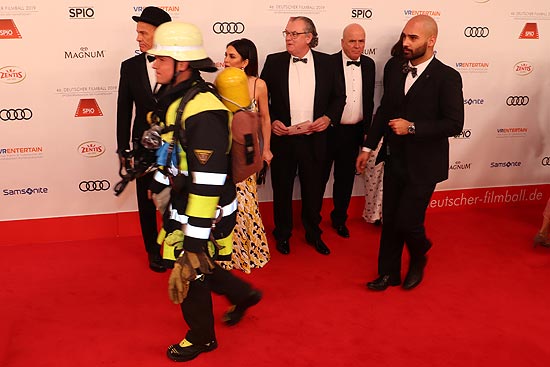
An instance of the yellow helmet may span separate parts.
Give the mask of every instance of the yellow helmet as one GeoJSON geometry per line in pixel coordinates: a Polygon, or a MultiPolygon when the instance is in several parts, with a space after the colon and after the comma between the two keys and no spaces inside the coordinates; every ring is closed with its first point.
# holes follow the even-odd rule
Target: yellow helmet
{"type": "Polygon", "coordinates": [[[214,82],[216,86],[224,104],[230,111],[235,112],[242,109],[247,109],[251,103],[248,86],[248,78],[244,71],[235,67],[227,67],[218,74],[214,82]]]}
{"type": "Polygon", "coordinates": [[[201,32],[195,25],[181,22],[171,21],[162,24],[155,29],[153,48],[147,52],[152,55],[171,57],[178,61],[193,61],[207,59],[208,57],[203,46],[203,40],[201,32]]]}

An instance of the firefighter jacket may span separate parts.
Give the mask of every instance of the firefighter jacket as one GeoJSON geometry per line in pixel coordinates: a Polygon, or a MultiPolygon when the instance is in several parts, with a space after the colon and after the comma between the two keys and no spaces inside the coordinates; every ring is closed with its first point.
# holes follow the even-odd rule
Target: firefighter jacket
{"type": "MultiPolygon", "coordinates": [[[[156,185],[172,185],[170,204],[164,213],[163,224],[164,230],[160,235],[164,246],[163,258],[174,260],[182,250],[193,252],[200,252],[209,250],[210,254],[217,253],[217,260],[230,260],[232,252],[232,236],[236,218],[237,204],[235,186],[232,179],[228,175],[230,168],[230,126],[232,114],[215,95],[209,92],[200,92],[185,105],[181,121],[176,121],[177,111],[183,96],[193,84],[202,81],[197,72],[191,79],[179,84],[166,92],[159,101],[160,111],[156,112],[168,127],[180,122],[185,137],[183,145],[179,142],[173,147],[175,153],[165,169],[155,174],[156,185]],[[219,246],[217,251],[211,240],[212,234],[219,246]],[[175,241],[170,237],[179,236],[174,233],[182,234],[183,238],[175,241]]],[[[170,131],[162,134],[163,143],[157,152],[157,165],[166,166],[166,151],[173,140],[174,133],[170,131]]]]}

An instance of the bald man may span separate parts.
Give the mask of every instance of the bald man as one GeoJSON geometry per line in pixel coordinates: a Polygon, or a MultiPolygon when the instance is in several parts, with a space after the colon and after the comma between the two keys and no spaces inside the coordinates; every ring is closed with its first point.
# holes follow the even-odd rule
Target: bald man
{"type": "Polygon", "coordinates": [[[422,15],[411,18],[406,24],[401,35],[402,52],[399,52],[386,63],[384,71],[384,95],[356,162],[357,171],[362,172],[365,168],[368,158],[383,136],[383,144],[376,162],[384,161],[383,198],[383,223],[378,260],[378,278],[366,284],[369,289],[382,292],[389,286],[401,285],[401,260],[403,249],[406,244],[410,256],[409,268],[403,283],[403,289],[411,290],[422,282],[427,259],[427,253],[433,244],[426,236],[424,224],[426,210],[437,183],[448,179],[449,155],[449,137],[459,134],[463,130],[464,118],[462,83],[460,73],[435,58],[434,49],[438,34],[437,24],[432,17],[422,15]]]}
{"type": "Polygon", "coordinates": [[[355,176],[355,163],[363,142],[365,134],[371,122],[374,105],[375,64],[373,60],[363,54],[366,42],[366,32],[360,24],[349,24],[344,28],[341,40],[341,51],[333,55],[334,61],[341,76],[345,80],[346,96],[346,104],[340,120],[335,122],[329,127],[327,157],[324,180],[325,186],[329,179],[332,166],[334,166],[332,194],[333,202],[333,209],[331,213],[331,222],[338,235],[344,238],[350,238],[350,232],[346,225],[347,213],[352,193],[355,176]]]}

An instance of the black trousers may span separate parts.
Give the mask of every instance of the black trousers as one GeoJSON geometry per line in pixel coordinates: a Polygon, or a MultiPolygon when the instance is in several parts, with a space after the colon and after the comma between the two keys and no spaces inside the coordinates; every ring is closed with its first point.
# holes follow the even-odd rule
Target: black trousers
{"type": "Polygon", "coordinates": [[[136,191],[139,216],[141,230],[146,252],[160,255],[161,246],[157,245],[157,238],[158,234],[157,227],[157,219],[156,208],[153,201],[149,199],[147,193],[153,178],[154,173],[148,173],[146,175],[136,179],[136,191]]]}
{"type": "Polygon", "coordinates": [[[363,138],[363,127],[360,123],[351,125],[336,125],[329,130],[328,139],[327,157],[325,167],[324,187],[328,183],[332,166],[334,166],[332,195],[334,208],[331,213],[331,220],[334,225],[344,225],[348,217],[347,212],[352,194],[355,177],[355,165],[358,154],[363,138]]]}
{"type": "Polygon", "coordinates": [[[404,245],[406,245],[412,262],[421,257],[429,250],[431,245],[426,236],[424,224],[426,211],[431,197],[435,189],[435,183],[421,184],[412,183],[406,178],[406,174],[389,161],[386,161],[383,182],[383,188],[384,192],[382,213],[384,218],[380,243],[378,262],[378,271],[380,275],[390,275],[399,277],[401,272],[401,262],[404,245]]]}
{"type": "Polygon", "coordinates": [[[250,285],[217,265],[216,264],[211,275],[207,275],[201,280],[192,281],[186,298],[181,305],[181,311],[189,329],[186,335],[186,339],[193,344],[207,344],[215,339],[214,321],[212,299],[211,291],[225,296],[231,304],[242,304],[248,297],[252,289],[250,285]]]}
{"type": "Polygon", "coordinates": [[[274,157],[271,163],[271,173],[273,196],[274,222],[275,226],[273,233],[277,241],[287,240],[291,237],[293,225],[292,206],[293,191],[295,178],[298,174],[301,191],[301,217],[308,241],[314,241],[320,238],[322,232],[319,226],[321,219],[321,211],[324,187],[323,182],[325,153],[316,153],[314,137],[305,135],[277,137],[276,142],[272,138],[272,148],[274,157]]]}

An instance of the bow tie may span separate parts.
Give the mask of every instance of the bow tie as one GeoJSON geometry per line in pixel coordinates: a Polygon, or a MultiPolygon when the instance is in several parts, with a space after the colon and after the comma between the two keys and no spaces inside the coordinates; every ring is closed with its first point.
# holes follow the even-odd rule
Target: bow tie
{"type": "Polygon", "coordinates": [[[153,62],[155,60],[155,56],[151,55],[147,55],[146,57],[149,62],[153,62]]]}
{"type": "Polygon", "coordinates": [[[355,65],[355,66],[360,67],[361,64],[360,61],[347,61],[346,66],[355,65]]]}
{"type": "Polygon", "coordinates": [[[406,64],[403,67],[402,71],[404,74],[408,74],[410,72],[413,78],[415,78],[417,75],[417,68],[415,67],[411,67],[406,64]]]}
{"type": "Polygon", "coordinates": [[[303,58],[293,57],[292,61],[294,62],[292,63],[300,62],[307,63],[308,59],[307,61],[307,58],[303,58]]]}

